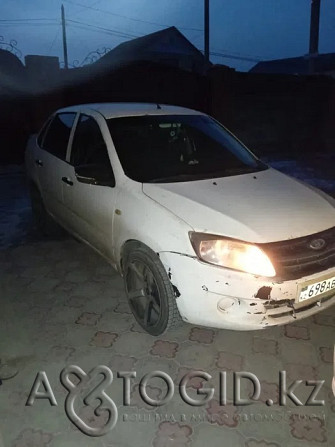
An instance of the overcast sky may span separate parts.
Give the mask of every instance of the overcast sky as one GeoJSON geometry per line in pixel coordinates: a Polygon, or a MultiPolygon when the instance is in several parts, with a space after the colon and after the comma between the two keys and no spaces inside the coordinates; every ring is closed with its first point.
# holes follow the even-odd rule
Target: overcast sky
{"type": "MultiPolygon", "coordinates": [[[[133,36],[139,36],[159,30],[172,25],[177,26],[192,43],[203,50],[203,8],[204,0],[1,0],[0,33],[6,42],[14,38],[22,55],[33,54],[58,56],[63,62],[62,45],[62,35],[60,21],[62,2],[66,11],[69,63],[77,60],[81,63],[89,52],[104,47],[112,48],[133,36]]],[[[299,56],[308,53],[309,43],[310,0],[210,0],[210,48],[212,52],[262,60],[299,56]]],[[[335,0],[321,0],[320,44],[319,49],[321,53],[335,52],[335,0]]],[[[248,61],[224,58],[220,56],[211,56],[213,62],[226,64],[243,71],[250,69],[255,63],[248,61]]]]}

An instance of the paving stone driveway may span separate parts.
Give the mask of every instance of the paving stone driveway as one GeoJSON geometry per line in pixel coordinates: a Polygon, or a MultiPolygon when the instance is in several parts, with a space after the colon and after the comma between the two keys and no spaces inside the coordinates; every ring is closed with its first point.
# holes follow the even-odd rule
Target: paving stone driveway
{"type": "MultiPolygon", "coordinates": [[[[0,299],[0,357],[19,371],[15,377],[4,381],[0,387],[0,446],[26,447],[111,446],[200,446],[288,447],[335,445],[335,401],[330,388],[332,373],[332,348],[334,343],[335,309],[294,325],[257,332],[236,332],[185,325],[177,330],[157,338],[146,334],[135,324],[126,302],[122,281],[107,263],[86,247],[70,238],[56,241],[40,239],[31,227],[29,205],[21,175],[0,176],[0,228],[7,232],[1,238],[0,263],[1,280],[0,299]],[[60,373],[66,365],[77,365],[87,372],[99,365],[106,365],[114,372],[114,381],[106,390],[118,408],[118,420],[115,427],[104,436],[94,438],[85,435],[72,424],[66,415],[64,405],[68,392],[60,382],[60,373]],[[288,399],[287,407],[278,404],[280,370],[286,370],[288,386],[295,380],[326,380],[317,398],[326,401],[323,406],[296,406],[288,399]],[[170,402],[160,407],[152,407],[141,399],[138,383],[145,374],[155,370],[165,371],[176,384],[174,395],[170,402]],[[233,406],[233,371],[253,372],[261,381],[261,395],[258,401],[248,406],[233,406]],[[185,404],[179,393],[179,380],[192,370],[201,370],[209,373],[213,378],[207,383],[197,376],[190,381],[187,390],[190,397],[195,397],[197,391],[212,384],[215,388],[214,398],[200,408],[185,404]],[[52,406],[48,399],[36,399],[32,406],[25,405],[38,371],[46,372],[57,404],[52,406]],[[129,406],[123,405],[123,379],[116,376],[117,371],[133,371],[138,374],[132,381],[129,406]],[[219,405],[219,371],[227,371],[227,405],[219,405]]],[[[105,411],[99,417],[91,410],[97,407],[97,400],[86,408],[82,401],[85,389],[74,404],[78,415],[89,425],[102,428],[107,419],[105,411]]],[[[153,378],[147,387],[147,394],[154,399],[163,399],[167,390],[161,381],[153,378]]],[[[295,392],[304,403],[312,389],[301,384],[295,392]]],[[[253,391],[249,381],[243,379],[241,393],[244,398],[253,391]]]]}

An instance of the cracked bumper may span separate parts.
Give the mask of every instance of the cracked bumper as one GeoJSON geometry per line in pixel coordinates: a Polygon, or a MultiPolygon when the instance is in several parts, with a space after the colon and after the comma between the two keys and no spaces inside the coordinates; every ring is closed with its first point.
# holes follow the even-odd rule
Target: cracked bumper
{"type": "Polygon", "coordinates": [[[312,281],[317,282],[326,275],[335,276],[335,268],[329,269],[323,272],[294,280],[279,282],[271,281],[271,278],[263,278],[245,273],[233,271],[203,263],[197,259],[175,253],[163,252],[159,256],[166,270],[170,275],[172,283],[181,295],[176,298],[179,311],[183,319],[192,324],[237,330],[254,330],[279,325],[284,325],[313,315],[335,304],[335,291],[298,303],[299,291],[305,283],[312,281]]]}

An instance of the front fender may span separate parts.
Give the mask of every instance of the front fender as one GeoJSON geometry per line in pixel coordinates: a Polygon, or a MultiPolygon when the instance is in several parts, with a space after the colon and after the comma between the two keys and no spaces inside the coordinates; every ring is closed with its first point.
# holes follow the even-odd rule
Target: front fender
{"type": "Polygon", "coordinates": [[[182,252],[187,255],[194,256],[194,252],[190,242],[188,233],[194,229],[181,219],[165,208],[144,194],[142,191],[141,185],[135,182],[131,182],[131,184],[125,184],[120,190],[117,199],[117,212],[114,219],[113,226],[113,236],[114,258],[120,272],[121,270],[121,264],[122,252],[124,245],[129,241],[139,241],[147,246],[156,253],[168,251],[173,252],[182,252]]]}

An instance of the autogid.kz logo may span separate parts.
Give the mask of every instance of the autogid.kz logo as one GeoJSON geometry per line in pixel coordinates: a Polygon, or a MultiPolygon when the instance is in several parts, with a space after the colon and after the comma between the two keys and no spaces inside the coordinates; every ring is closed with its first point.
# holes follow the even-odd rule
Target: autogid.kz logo
{"type": "MultiPolygon", "coordinates": [[[[209,373],[202,371],[191,371],[183,376],[177,386],[167,373],[160,371],[153,371],[144,375],[139,381],[138,391],[140,399],[146,404],[153,407],[161,407],[167,404],[174,396],[176,389],[183,402],[191,407],[202,407],[209,403],[214,397],[218,399],[219,405],[223,407],[227,405],[227,382],[233,386],[233,406],[245,406],[250,405],[260,400],[268,407],[275,405],[285,407],[288,402],[297,406],[325,406],[325,401],[321,399],[320,393],[325,380],[296,380],[290,383],[287,380],[286,371],[280,371],[278,379],[278,395],[265,401],[261,399],[262,390],[260,381],[255,374],[246,371],[229,373],[232,377],[227,380],[227,371],[218,371],[218,379],[214,386],[208,384],[213,378],[209,373]],[[165,391],[156,399],[150,396],[150,386],[148,394],[148,385],[154,379],[159,379],[163,384],[165,391]],[[241,384],[248,380],[252,385],[253,390],[252,395],[243,396],[241,384]],[[188,386],[193,379],[200,379],[203,385],[195,390],[188,386]],[[307,393],[301,393],[302,387],[307,387],[307,393]],[[304,399],[300,398],[300,394],[305,395],[304,399]]],[[[67,395],[64,402],[65,412],[70,421],[81,431],[88,436],[103,436],[114,428],[118,420],[118,409],[115,403],[106,391],[113,381],[113,373],[107,366],[101,365],[94,368],[88,373],[75,364],[63,369],[60,374],[60,382],[67,391],[67,395]]],[[[57,406],[58,404],[45,371],[40,371],[36,376],[25,406],[33,406],[36,399],[48,400],[50,405],[57,406]]],[[[132,381],[137,377],[136,371],[119,371],[116,375],[122,389],[123,400],[122,405],[126,407],[133,405],[131,389],[134,384],[132,381]]],[[[333,379],[333,391],[335,396],[335,379],[333,379]]],[[[123,421],[130,420],[124,417],[123,421]]]]}

